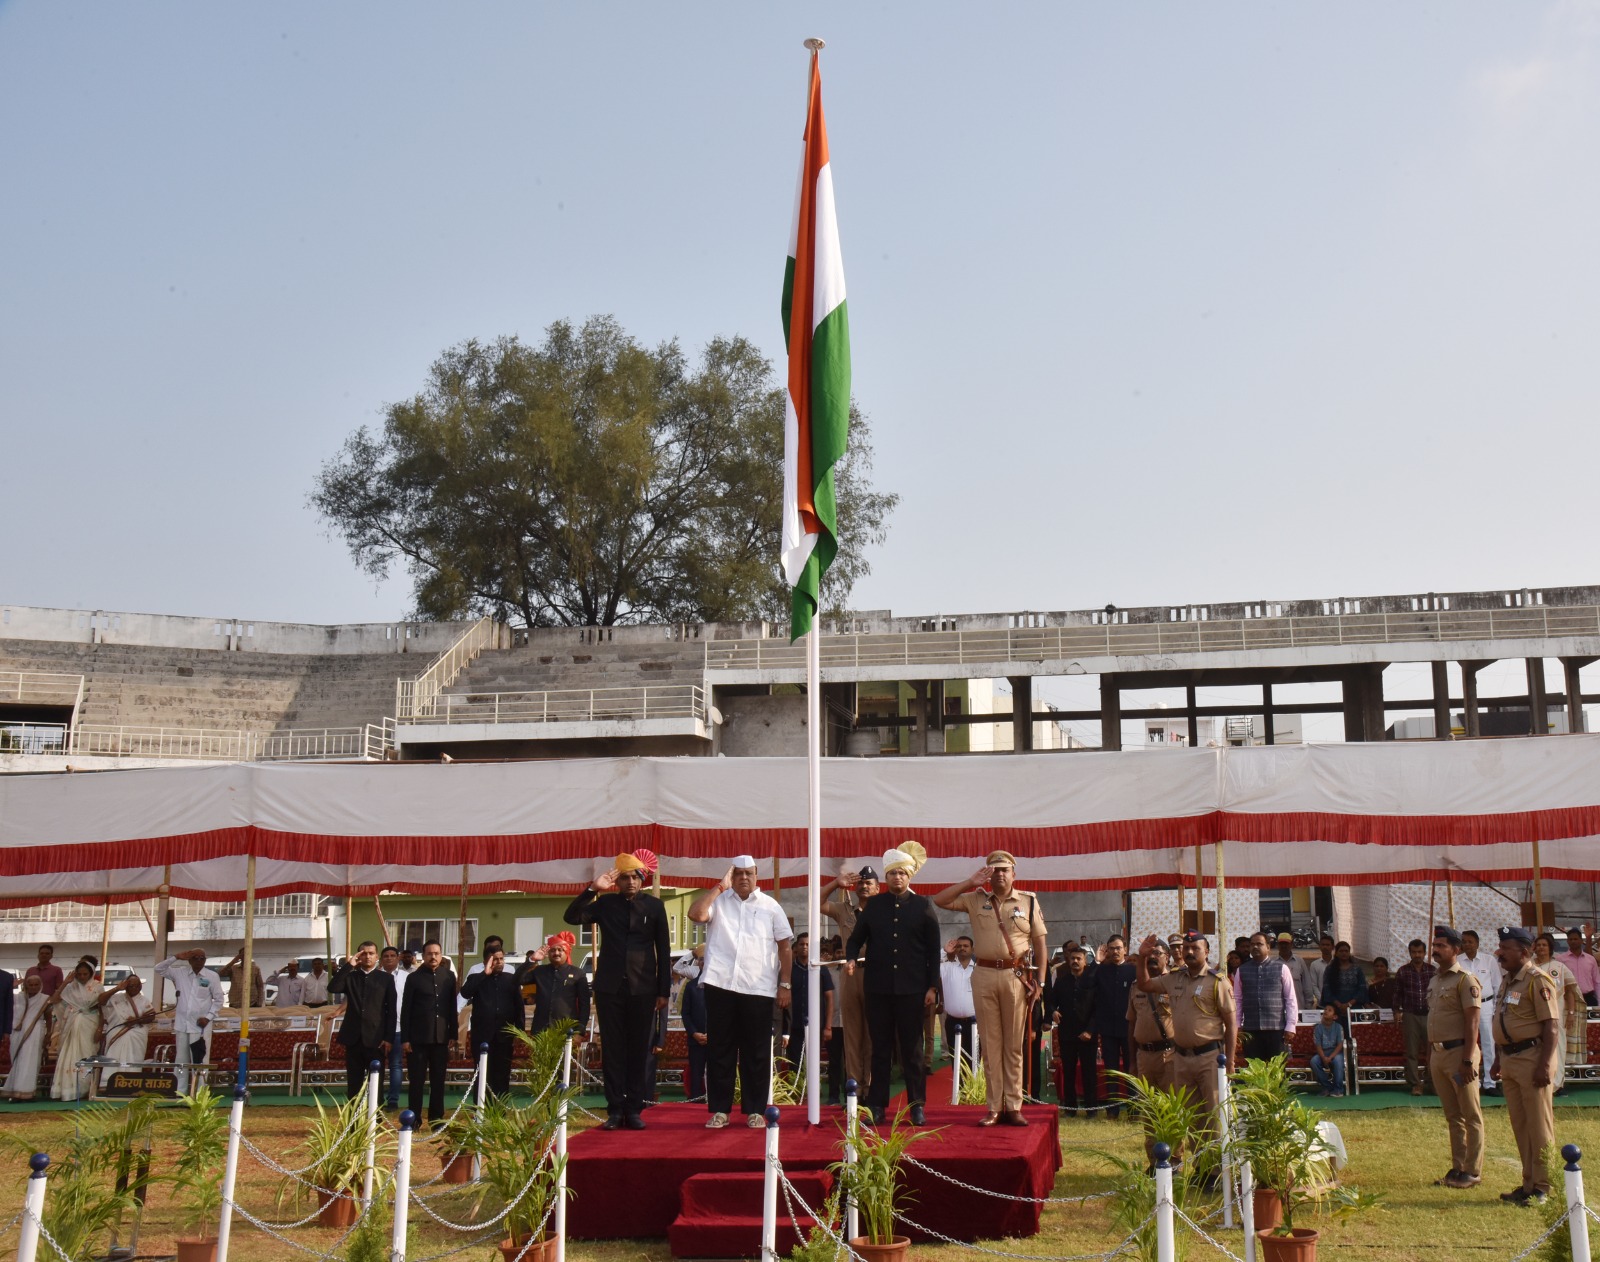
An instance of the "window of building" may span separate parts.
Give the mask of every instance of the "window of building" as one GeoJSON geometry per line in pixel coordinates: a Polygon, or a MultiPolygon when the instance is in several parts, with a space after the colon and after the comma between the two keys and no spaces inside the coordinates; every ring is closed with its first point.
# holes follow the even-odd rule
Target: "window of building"
{"type": "Polygon", "coordinates": [[[420,918],[416,919],[394,919],[386,921],[389,941],[395,945],[420,947],[429,940],[438,940],[446,956],[458,955],[463,949],[470,955],[478,950],[478,921],[470,917],[466,922],[466,941],[461,942],[461,924],[458,918],[420,918]]]}

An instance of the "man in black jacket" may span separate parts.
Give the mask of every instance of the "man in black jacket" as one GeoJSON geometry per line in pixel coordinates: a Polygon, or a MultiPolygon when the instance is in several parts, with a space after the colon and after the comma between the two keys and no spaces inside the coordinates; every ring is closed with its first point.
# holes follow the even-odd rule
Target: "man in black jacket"
{"type": "Polygon", "coordinates": [[[1093,1026],[1099,1041],[1102,1061],[1108,1076],[1109,1118],[1119,1118],[1119,1103],[1125,1093],[1117,1080],[1109,1076],[1114,1070],[1129,1074],[1135,1068],[1129,1059],[1128,1024],[1127,1017],[1130,995],[1137,976],[1136,966],[1126,960],[1127,950],[1125,939],[1119,934],[1112,934],[1105,943],[1105,959],[1094,969],[1093,982],[1096,998],[1093,1026]]]}
{"type": "Polygon", "coordinates": [[[399,1026],[409,1070],[409,1109],[421,1119],[424,1091],[429,1089],[427,1122],[442,1122],[445,1111],[445,1082],[450,1047],[454,1046],[457,1026],[456,981],[438,941],[432,939],[423,946],[422,963],[409,974],[403,1000],[399,1026]]]}
{"type": "Polygon", "coordinates": [[[871,1082],[866,1104],[873,1121],[884,1122],[889,1100],[892,1056],[897,1039],[912,1124],[924,1124],[925,1076],[923,1017],[936,1005],[943,940],[931,900],[910,890],[911,879],[922,860],[921,846],[911,845],[883,855],[884,891],[869,899],[860,912],[846,948],[846,972],[853,973],[856,961],[865,952],[867,1015],[872,1048],[871,1082]]]}
{"type": "Polygon", "coordinates": [[[534,986],[534,1012],[529,1033],[536,1034],[558,1021],[572,1021],[576,1024],[575,1036],[581,1040],[588,1026],[591,994],[588,980],[583,971],[570,963],[570,951],[576,940],[570,932],[562,932],[548,938],[544,946],[535,952],[532,964],[518,971],[519,984],[534,986]]]}
{"type": "Polygon", "coordinates": [[[1080,1104],[1092,1110],[1097,1104],[1096,1025],[1097,988],[1093,971],[1088,968],[1086,953],[1082,945],[1074,942],[1067,947],[1066,964],[1055,976],[1047,1001],[1055,1031],[1055,1045],[1062,1065],[1061,1098],[1063,1112],[1076,1116],[1080,1104]]]}
{"type": "Polygon", "coordinates": [[[353,1100],[365,1090],[370,1061],[385,1062],[397,1024],[395,987],[391,975],[378,969],[378,951],[375,943],[367,941],[360,944],[356,954],[342,961],[328,984],[328,995],[342,997],[346,1008],[337,1039],[346,1048],[347,1095],[353,1100]]]}
{"type": "Polygon", "coordinates": [[[644,1129],[642,1109],[650,1097],[650,1054],[657,1012],[667,1007],[671,984],[670,936],[666,912],[661,900],[643,892],[645,866],[633,853],[617,855],[615,866],[585,889],[568,907],[563,918],[570,926],[597,925],[601,931],[600,958],[594,974],[593,990],[602,1044],[604,1086],[609,1116],[601,1129],[644,1129]]]}
{"type": "Polygon", "coordinates": [[[485,948],[483,971],[470,975],[460,987],[460,995],[472,1003],[472,1014],[469,1027],[474,1056],[482,1045],[488,1044],[487,1090],[501,1096],[509,1094],[513,1036],[509,1028],[523,1029],[525,1009],[521,986],[506,965],[503,946],[492,945],[485,948]]]}

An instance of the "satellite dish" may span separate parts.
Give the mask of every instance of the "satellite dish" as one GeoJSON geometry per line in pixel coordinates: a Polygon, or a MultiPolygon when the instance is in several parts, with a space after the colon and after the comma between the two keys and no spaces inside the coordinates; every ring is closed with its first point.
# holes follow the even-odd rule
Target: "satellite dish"
{"type": "Polygon", "coordinates": [[[719,726],[723,724],[723,715],[719,708],[713,705],[708,708],[708,717],[713,726],[719,726]]]}

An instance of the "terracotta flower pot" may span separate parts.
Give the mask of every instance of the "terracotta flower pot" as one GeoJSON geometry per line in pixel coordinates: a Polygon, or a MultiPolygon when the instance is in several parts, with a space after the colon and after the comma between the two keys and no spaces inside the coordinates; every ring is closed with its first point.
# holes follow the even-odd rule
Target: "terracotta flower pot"
{"type": "Polygon", "coordinates": [[[1291,1236],[1277,1235],[1267,1230],[1257,1230],[1257,1236],[1264,1262],[1315,1262],[1317,1251],[1318,1232],[1312,1229],[1294,1228],[1291,1236]]]}
{"type": "Polygon", "coordinates": [[[504,1262],[516,1262],[520,1253],[521,1262],[555,1262],[557,1240],[550,1236],[528,1245],[528,1236],[524,1235],[518,1238],[500,1241],[499,1247],[504,1262]],[[525,1253],[523,1245],[527,1245],[525,1253]]]}
{"type": "Polygon", "coordinates": [[[340,1230],[350,1227],[355,1221],[358,1214],[358,1208],[355,1199],[349,1196],[334,1196],[324,1191],[327,1198],[322,1204],[318,1217],[319,1225],[325,1228],[340,1230]]]}
{"type": "Polygon", "coordinates": [[[1257,1187],[1253,1192],[1253,1215],[1254,1226],[1257,1231],[1276,1229],[1282,1222],[1283,1218],[1281,1201],[1276,1192],[1269,1188],[1257,1187]]]}
{"type": "Polygon", "coordinates": [[[215,1262],[218,1240],[214,1237],[180,1238],[176,1241],[176,1250],[177,1262],[215,1262]]]}
{"type": "Polygon", "coordinates": [[[888,1244],[873,1244],[865,1237],[857,1237],[849,1241],[849,1247],[867,1262],[898,1262],[906,1257],[910,1242],[909,1237],[896,1237],[888,1244]]]}
{"type": "Polygon", "coordinates": [[[449,1155],[441,1154],[440,1158],[443,1171],[441,1181],[448,1184],[462,1184],[470,1182],[472,1175],[472,1158],[469,1154],[458,1152],[449,1155]]]}

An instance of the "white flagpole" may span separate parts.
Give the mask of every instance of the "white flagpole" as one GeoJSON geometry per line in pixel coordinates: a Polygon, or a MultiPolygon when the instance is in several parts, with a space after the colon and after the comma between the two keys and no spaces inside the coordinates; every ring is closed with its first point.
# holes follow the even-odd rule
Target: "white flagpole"
{"type": "Polygon", "coordinates": [[[822,1018],[820,968],[821,915],[820,910],[821,834],[821,795],[820,770],[822,719],[819,638],[821,630],[821,611],[819,607],[807,636],[808,831],[807,912],[808,941],[806,1055],[806,1089],[808,1122],[814,1126],[820,1124],[820,1047],[822,1018]]]}

